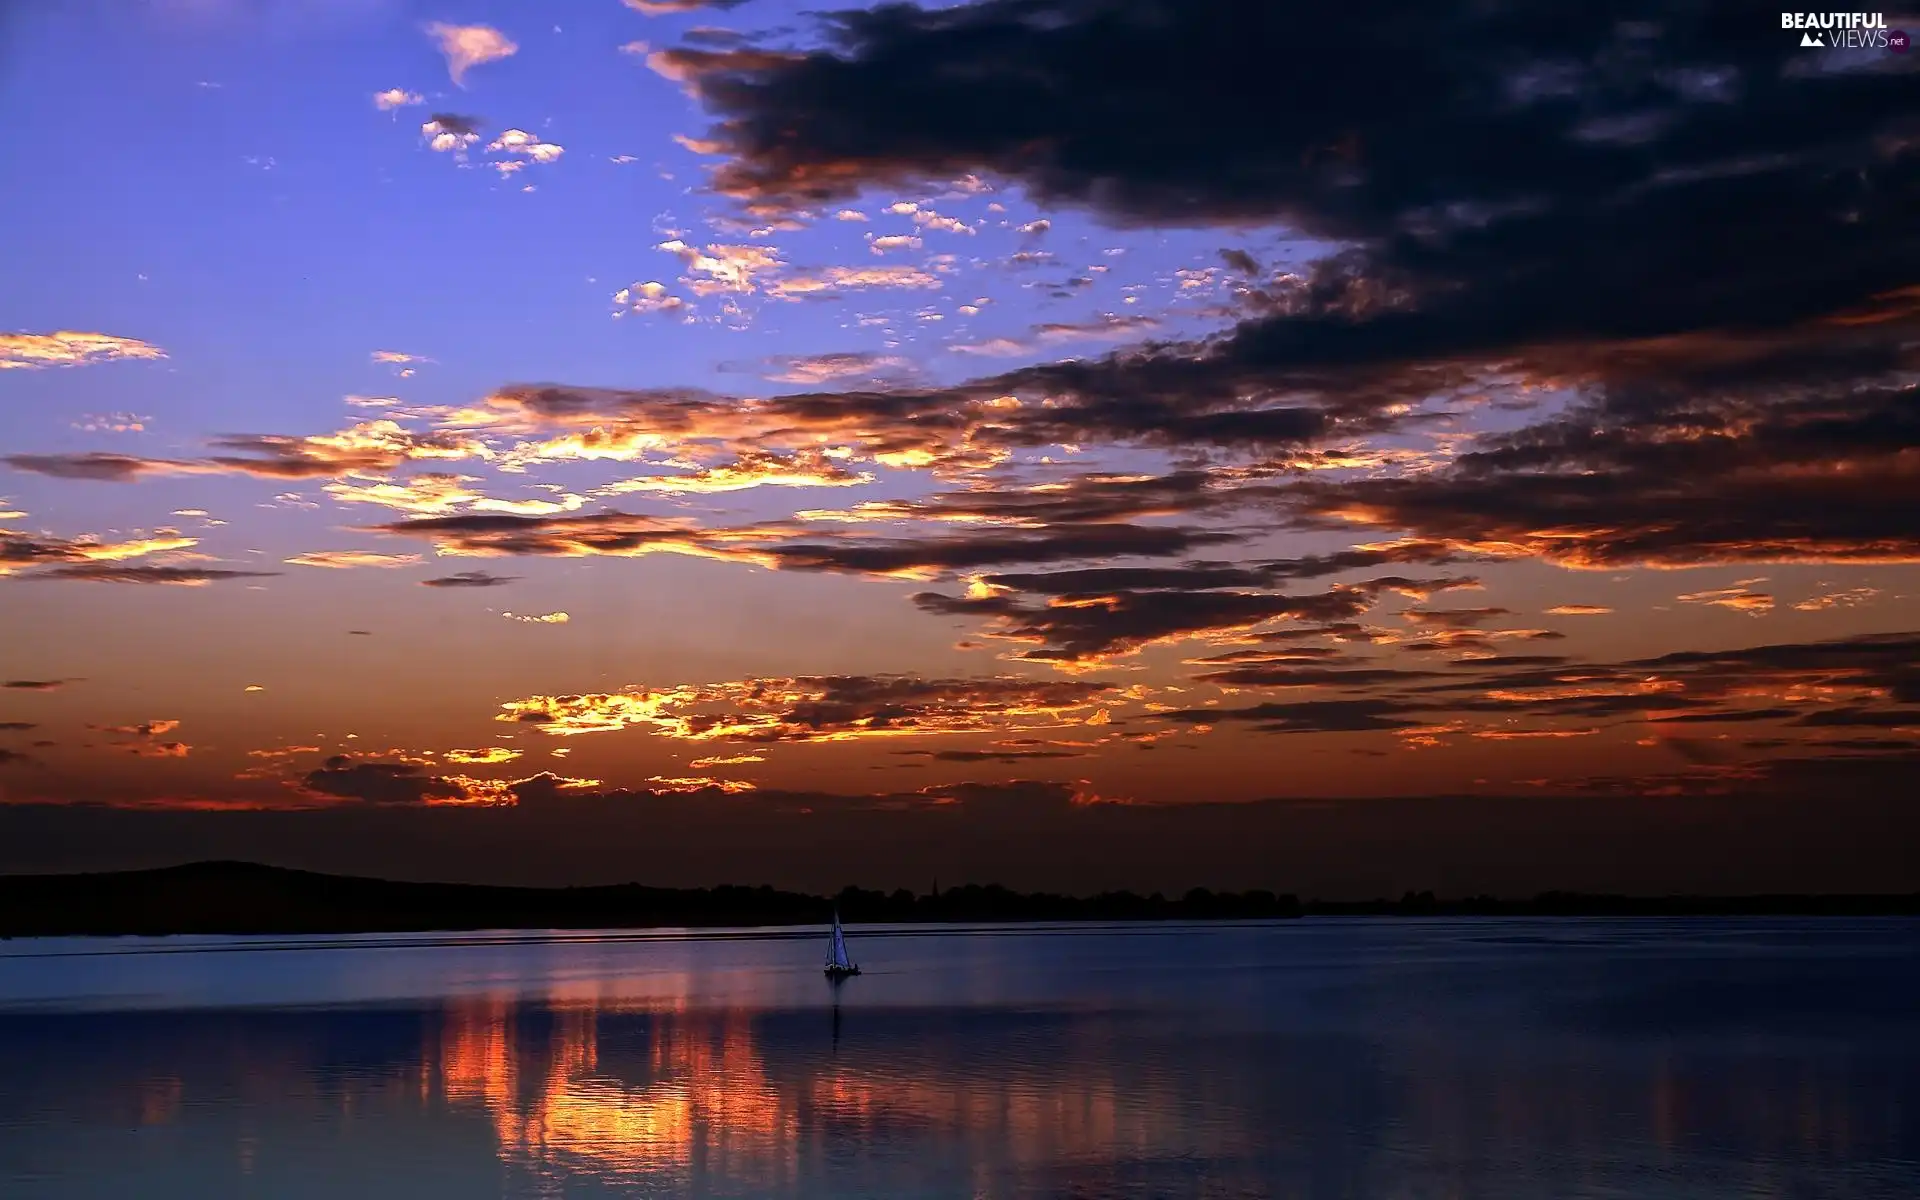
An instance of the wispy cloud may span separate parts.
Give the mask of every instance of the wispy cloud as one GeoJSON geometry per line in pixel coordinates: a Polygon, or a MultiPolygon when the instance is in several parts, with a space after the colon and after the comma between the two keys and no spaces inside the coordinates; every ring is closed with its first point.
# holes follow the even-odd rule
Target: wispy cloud
{"type": "Polygon", "coordinates": [[[442,589],[497,587],[515,581],[520,577],[493,574],[485,571],[470,571],[418,581],[421,586],[442,589]]]}
{"type": "Polygon", "coordinates": [[[105,334],[62,330],[44,334],[22,333],[0,333],[0,369],[30,369],[60,366],[74,366],[119,361],[165,359],[166,353],[158,347],[138,339],[105,334]]]}
{"type": "Polygon", "coordinates": [[[307,552],[282,560],[291,565],[338,569],[369,568],[391,568],[411,565],[418,562],[420,556],[415,554],[393,554],[354,550],[336,550],[307,552]]]}
{"type": "Polygon", "coordinates": [[[39,571],[22,577],[26,581],[74,581],[185,586],[202,586],[215,582],[242,579],[270,578],[280,573],[202,567],[78,564],[39,571]]]}

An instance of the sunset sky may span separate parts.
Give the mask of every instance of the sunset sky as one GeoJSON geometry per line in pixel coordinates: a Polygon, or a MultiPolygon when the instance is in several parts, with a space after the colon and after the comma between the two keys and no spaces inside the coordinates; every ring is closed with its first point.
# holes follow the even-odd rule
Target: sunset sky
{"type": "Polygon", "coordinates": [[[1300,891],[1920,889],[1907,795],[1920,783],[1920,91],[1911,54],[1809,49],[1753,4],[1415,2],[1349,7],[1232,0],[997,0],[826,13],[777,0],[96,0],[0,10],[0,107],[9,164],[0,341],[0,870],[99,869],[222,856],[428,878],[905,886],[968,879],[1050,888],[1251,886],[1300,891]]]}

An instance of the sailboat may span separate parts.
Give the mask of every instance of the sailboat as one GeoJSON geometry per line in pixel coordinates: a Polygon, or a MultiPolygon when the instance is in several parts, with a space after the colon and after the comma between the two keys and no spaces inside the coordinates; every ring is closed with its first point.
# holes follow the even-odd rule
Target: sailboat
{"type": "Polygon", "coordinates": [[[832,927],[831,942],[824,970],[828,979],[837,982],[847,977],[860,974],[860,968],[850,960],[847,950],[842,925],[836,908],[834,912],[832,927]]]}

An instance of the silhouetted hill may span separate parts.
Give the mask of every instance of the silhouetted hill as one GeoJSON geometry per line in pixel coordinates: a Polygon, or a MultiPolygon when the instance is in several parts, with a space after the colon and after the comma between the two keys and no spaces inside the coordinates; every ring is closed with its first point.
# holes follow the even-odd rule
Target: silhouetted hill
{"type": "Polygon", "coordinates": [[[1255,919],[1302,916],[1539,915],[1855,915],[1920,913],[1920,896],[1627,897],[1554,892],[1523,901],[1483,897],[1441,901],[1428,892],[1366,902],[1307,902],[1265,891],[1221,894],[1197,888],[1178,898],[1121,892],[1085,897],[1016,892],[996,885],[964,885],[928,895],[849,888],[830,898],[760,887],[665,889],[632,884],[552,889],[395,881],[331,875],[239,862],[203,862],[152,870],[88,874],[0,876],[0,936],[346,933],[526,928],[611,928],[806,924],[822,922],[834,903],[849,922],[1255,919]]]}
{"type": "Polygon", "coordinates": [[[633,884],[553,889],[393,881],[322,874],[241,862],[204,862],[152,870],[87,874],[0,877],[0,936],[382,932],[503,928],[606,928],[804,924],[823,922],[834,902],[848,921],[1266,918],[1298,916],[1298,901],[1266,892],[1219,894],[1198,890],[1178,900],[1119,893],[1086,898],[1018,893],[996,886],[963,886],[929,896],[848,889],[828,899],[761,886],[666,890],[633,884]]]}

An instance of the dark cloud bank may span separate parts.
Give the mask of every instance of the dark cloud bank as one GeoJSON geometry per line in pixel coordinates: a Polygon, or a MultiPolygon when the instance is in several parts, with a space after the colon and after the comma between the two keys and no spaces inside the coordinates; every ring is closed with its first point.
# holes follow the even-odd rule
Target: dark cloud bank
{"type": "Polygon", "coordinates": [[[1766,560],[1909,561],[1920,555],[1920,528],[1901,514],[1920,500],[1920,416],[1910,374],[1920,293],[1920,90],[1905,56],[1812,56],[1749,3],[1392,3],[1367,10],[1252,0],[992,0],[933,11],[899,3],[830,17],[826,44],[803,53],[691,52],[679,62],[717,119],[712,135],[730,150],[716,184],[750,203],[806,205],[973,171],[1019,182],[1041,201],[1082,206],[1122,224],[1276,224],[1344,246],[1309,278],[1263,294],[1267,307],[1210,342],[1027,369],[991,382],[1053,387],[1121,413],[1148,406],[1171,438],[1229,421],[1268,434],[1279,412],[1204,413],[1207,398],[1238,390],[1290,395],[1289,435],[1312,440],[1336,413],[1354,414],[1499,374],[1558,384],[1578,393],[1575,409],[1479,447],[1452,470],[1411,480],[1374,479],[1296,489],[1297,512],[1464,540],[1509,540],[1568,565],[1766,560]],[[1527,534],[1547,527],[1568,534],[1552,543],[1527,534]]]}

